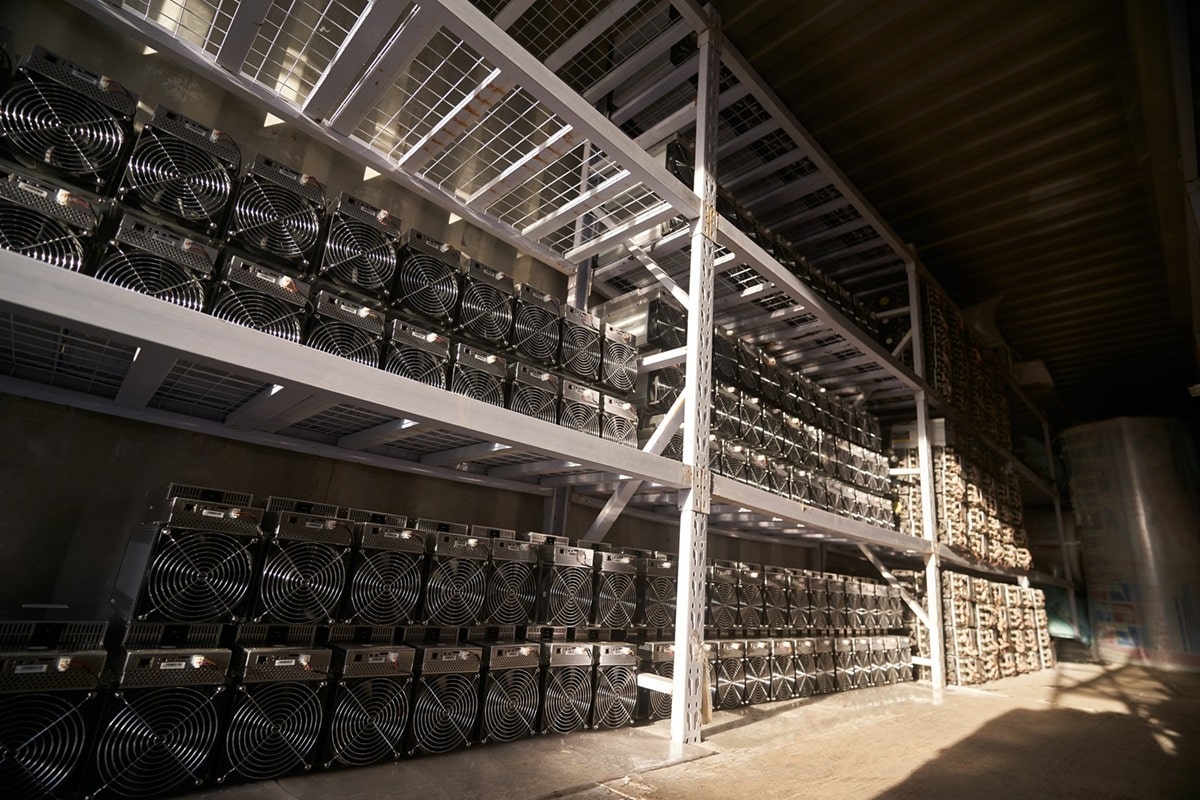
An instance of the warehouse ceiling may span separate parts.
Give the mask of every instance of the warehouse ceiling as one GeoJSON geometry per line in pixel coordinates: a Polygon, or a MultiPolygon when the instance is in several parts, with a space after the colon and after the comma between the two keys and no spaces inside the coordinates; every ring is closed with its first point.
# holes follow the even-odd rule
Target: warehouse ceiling
{"type": "MultiPolygon", "coordinates": [[[[1194,179],[1195,144],[1189,103],[1182,152],[1166,12],[1149,3],[1082,0],[1043,2],[925,0],[903,3],[867,0],[804,2],[716,0],[726,34],[900,236],[914,245],[922,262],[962,308],[980,305],[985,320],[993,318],[1015,361],[1043,361],[1054,383],[1050,410],[1060,424],[1123,415],[1189,412],[1187,389],[1197,379],[1192,334],[1195,281],[1189,279],[1184,170],[1194,179]]],[[[1187,34],[1179,25],[1176,52],[1187,56],[1187,34]]],[[[1029,394],[1047,398],[1046,390],[1031,385],[1029,394]]]]}

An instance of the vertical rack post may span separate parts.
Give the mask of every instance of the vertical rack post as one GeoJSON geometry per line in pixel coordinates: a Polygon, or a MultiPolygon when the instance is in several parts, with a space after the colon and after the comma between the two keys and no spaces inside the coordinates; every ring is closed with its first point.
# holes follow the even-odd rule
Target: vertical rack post
{"type": "MultiPolygon", "coordinates": [[[[1073,573],[1073,554],[1066,537],[1061,494],[1056,490],[1053,495],[1056,529],[1064,571],[1063,576],[1067,583],[1066,588],[1073,636],[1077,641],[1081,636],[1075,592],[1075,585],[1073,573]]],[[[1052,439],[1048,420],[1043,419],[1043,437],[1051,478],[1057,490],[1058,476],[1056,462],[1052,448],[1052,439]]]]}
{"type": "Polygon", "coordinates": [[[684,495],[680,514],[678,576],[671,735],[673,748],[700,742],[702,696],[708,689],[704,665],[703,645],[707,532],[712,490],[709,460],[715,244],[717,226],[715,169],[716,165],[717,102],[720,68],[721,34],[717,14],[707,7],[708,26],[699,34],[700,61],[697,112],[694,190],[700,199],[700,216],[693,224],[691,240],[685,398],[683,462],[691,468],[691,485],[684,495]]]}
{"type": "MultiPolygon", "coordinates": [[[[923,389],[915,393],[923,527],[923,533],[931,548],[925,564],[926,593],[928,606],[931,677],[935,701],[940,699],[946,683],[942,617],[940,559],[938,554],[936,508],[934,493],[934,477],[930,434],[928,397],[923,389]]],[[[925,356],[922,326],[922,304],[919,279],[915,262],[911,261],[906,264],[908,280],[913,362],[914,370],[922,380],[926,382],[925,356]]]]}

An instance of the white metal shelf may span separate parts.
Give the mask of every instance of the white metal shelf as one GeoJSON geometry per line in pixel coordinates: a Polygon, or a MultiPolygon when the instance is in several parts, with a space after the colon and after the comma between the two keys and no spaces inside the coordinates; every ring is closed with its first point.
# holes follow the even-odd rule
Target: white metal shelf
{"type": "Polygon", "coordinates": [[[115,414],[143,413],[161,423],[172,414],[180,425],[241,439],[247,431],[283,439],[326,446],[326,452],[367,453],[411,463],[417,471],[457,473],[474,482],[539,481],[547,475],[603,472],[676,488],[688,485],[687,470],[679,463],[343,359],[6,251],[0,251],[0,332],[9,388],[16,382],[49,386],[64,403],[76,400],[98,411],[108,403],[115,414]]]}

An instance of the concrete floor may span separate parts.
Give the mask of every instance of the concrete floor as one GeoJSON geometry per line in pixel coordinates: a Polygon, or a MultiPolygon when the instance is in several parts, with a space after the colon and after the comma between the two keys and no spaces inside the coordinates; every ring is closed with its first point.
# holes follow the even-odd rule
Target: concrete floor
{"type": "Polygon", "coordinates": [[[1139,668],[1065,663],[1056,669],[996,682],[984,689],[950,688],[937,706],[927,685],[907,684],[716,713],[701,745],[673,754],[665,722],[618,731],[547,737],[360,770],[322,773],[265,784],[226,788],[194,796],[222,800],[265,798],[369,800],[400,797],[424,800],[524,800],[553,797],[574,800],[784,800],[792,798],[967,800],[1049,798],[1088,800],[1200,797],[1200,675],[1165,674],[1139,668]]]}

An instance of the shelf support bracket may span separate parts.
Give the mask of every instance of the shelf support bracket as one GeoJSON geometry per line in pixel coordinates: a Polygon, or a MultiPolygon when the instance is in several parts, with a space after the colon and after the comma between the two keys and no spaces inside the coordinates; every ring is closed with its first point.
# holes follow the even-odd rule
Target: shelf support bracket
{"type": "Polygon", "coordinates": [[[157,392],[162,383],[170,373],[178,359],[176,353],[159,347],[142,346],[138,350],[122,382],[114,401],[116,405],[137,409],[144,409],[157,392]]]}
{"type": "MultiPolygon", "coordinates": [[[[582,538],[587,541],[602,541],[628,503],[641,487],[643,482],[639,480],[632,480],[622,484],[610,497],[582,538]]],[[[643,448],[647,452],[657,455],[661,454],[675,432],[683,422],[685,396],[681,394],[675,401],[666,415],[660,422],[643,448]]]]}
{"type": "Polygon", "coordinates": [[[930,624],[930,620],[926,611],[921,605],[896,578],[894,574],[887,568],[873,551],[861,542],[858,546],[864,556],[876,569],[889,585],[899,591],[903,600],[920,622],[928,628],[930,624]]]}
{"type": "Polygon", "coordinates": [[[716,166],[719,79],[722,38],[719,17],[711,6],[705,8],[709,26],[699,34],[700,70],[697,96],[696,155],[693,190],[700,200],[700,218],[693,224],[690,260],[688,323],[684,421],[684,464],[691,468],[691,483],[683,498],[679,531],[679,564],[674,663],[674,702],[670,729],[673,749],[700,742],[703,698],[708,691],[704,662],[703,644],[708,522],[712,491],[712,477],[708,468],[712,369],[713,307],[717,223],[715,170],[716,166]]]}

